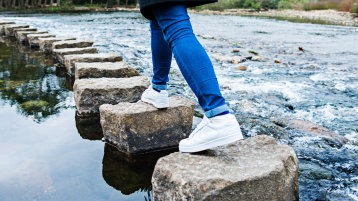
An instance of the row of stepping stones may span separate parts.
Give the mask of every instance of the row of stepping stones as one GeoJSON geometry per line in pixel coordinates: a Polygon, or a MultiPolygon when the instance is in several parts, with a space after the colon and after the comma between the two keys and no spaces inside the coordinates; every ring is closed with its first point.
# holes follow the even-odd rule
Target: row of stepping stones
{"type": "MultiPolygon", "coordinates": [[[[12,22],[0,20],[0,35],[15,37],[18,43],[42,50],[46,54],[51,54],[61,64],[66,68],[68,74],[75,77],[75,82],[73,87],[78,116],[100,115],[100,121],[105,139],[120,150],[129,154],[135,154],[177,146],[180,140],[187,137],[191,130],[194,111],[194,103],[186,98],[178,97],[171,97],[169,109],[159,110],[149,104],[139,101],[144,90],[150,86],[148,79],[142,76],[133,68],[123,61],[121,56],[116,53],[98,53],[91,40],[79,40],[72,37],[60,38],[50,33],[32,28],[27,25],[19,25],[12,22]]],[[[273,137],[263,136],[257,136],[230,145],[212,149],[200,154],[174,153],[159,159],[157,163],[152,177],[153,193],[154,200],[299,200],[298,187],[298,161],[293,149],[285,145],[278,145],[273,137]]]]}

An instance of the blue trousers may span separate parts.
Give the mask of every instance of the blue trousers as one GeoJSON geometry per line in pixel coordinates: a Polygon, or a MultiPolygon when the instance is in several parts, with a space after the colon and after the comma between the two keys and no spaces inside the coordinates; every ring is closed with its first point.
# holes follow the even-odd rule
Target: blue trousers
{"type": "Polygon", "coordinates": [[[152,81],[153,88],[164,91],[167,87],[168,78],[173,53],[182,74],[190,87],[198,99],[200,105],[205,112],[205,115],[209,118],[228,111],[228,107],[220,91],[216,75],[211,61],[206,52],[193,33],[186,6],[181,4],[160,4],[153,6],[152,10],[155,20],[150,20],[151,34],[151,45],[154,75],[152,81]]]}

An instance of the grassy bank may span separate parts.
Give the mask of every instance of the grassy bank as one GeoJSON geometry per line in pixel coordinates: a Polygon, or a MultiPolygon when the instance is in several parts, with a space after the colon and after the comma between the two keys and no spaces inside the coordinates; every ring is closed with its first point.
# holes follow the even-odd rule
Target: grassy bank
{"type": "Polygon", "coordinates": [[[209,4],[198,7],[198,9],[206,10],[204,9],[222,11],[226,9],[241,8],[245,8],[257,10],[280,9],[284,9],[307,10],[322,10],[331,9],[348,12],[358,13],[358,0],[219,0],[219,2],[213,4],[209,4]]]}

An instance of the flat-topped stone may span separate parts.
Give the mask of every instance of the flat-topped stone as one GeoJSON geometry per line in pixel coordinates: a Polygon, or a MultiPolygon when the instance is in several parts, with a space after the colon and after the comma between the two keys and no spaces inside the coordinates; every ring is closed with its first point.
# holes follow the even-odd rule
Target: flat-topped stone
{"type": "Polygon", "coordinates": [[[52,51],[52,47],[53,43],[61,41],[65,41],[76,40],[76,38],[72,37],[62,37],[60,38],[52,37],[50,38],[39,38],[39,48],[46,53],[51,53],[52,51]]]}
{"type": "Polygon", "coordinates": [[[17,31],[15,34],[15,36],[18,42],[21,43],[28,43],[28,38],[26,37],[30,34],[46,34],[49,32],[47,31],[17,31]]]}
{"type": "Polygon", "coordinates": [[[77,109],[78,114],[80,115],[99,114],[99,107],[104,104],[117,104],[121,102],[135,102],[139,100],[143,92],[150,84],[147,78],[140,76],[128,78],[108,78],[86,79],[79,79],[75,81],[73,89],[75,102],[77,109]]]}
{"type": "Polygon", "coordinates": [[[15,22],[7,21],[5,21],[1,20],[0,23],[0,25],[4,25],[13,24],[17,24],[15,22]]]}
{"type": "Polygon", "coordinates": [[[16,33],[25,31],[29,31],[32,32],[30,31],[34,32],[37,31],[37,28],[17,28],[13,30],[13,35],[17,40],[18,34],[16,33]]]}
{"type": "Polygon", "coordinates": [[[75,79],[90,78],[99,78],[103,77],[114,78],[120,78],[138,76],[140,75],[133,67],[129,66],[126,62],[122,61],[123,62],[104,62],[84,63],[80,62],[75,64],[75,79]]]}
{"type": "Polygon", "coordinates": [[[101,53],[97,54],[83,54],[69,55],[65,55],[64,57],[65,61],[65,65],[69,74],[72,75],[74,75],[75,71],[75,63],[78,62],[115,62],[122,61],[122,57],[119,54],[115,53],[101,53]]]}
{"type": "Polygon", "coordinates": [[[54,56],[60,63],[65,64],[64,56],[67,55],[84,54],[91,54],[98,53],[98,52],[97,48],[93,47],[86,47],[84,48],[71,48],[57,49],[53,49],[52,52],[54,55],[54,56]]]}
{"type": "Polygon", "coordinates": [[[89,47],[93,45],[93,41],[89,40],[72,40],[68,41],[62,41],[54,42],[52,45],[52,49],[56,49],[71,48],[80,48],[89,47]]]}
{"type": "Polygon", "coordinates": [[[56,36],[52,34],[45,33],[43,34],[28,34],[27,36],[28,42],[30,46],[30,47],[34,48],[38,48],[39,46],[39,38],[49,38],[56,37],[56,36]]]}
{"type": "Polygon", "coordinates": [[[7,25],[3,25],[1,31],[0,30],[0,35],[13,36],[13,30],[17,28],[27,28],[30,26],[28,25],[23,25],[13,24],[9,24],[7,25]]]}
{"type": "Polygon", "coordinates": [[[218,147],[199,154],[181,153],[177,152],[164,157],[158,160],[152,177],[153,193],[153,200],[159,201],[170,200],[238,200],[242,201],[261,200],[299,201],[298,172],[298,160],[293,149],[286,145],[278,145],[273,137],[262,135],[244,140],[225,146],[218,147]]]}
{"type": "Polygon", "coordinates": [[[104,104],[100,108],[101,123],[105,139],[127,153],[132,154],[170,148],[177,146],[180,140],[186,138],[190,134],[192,126],[195,104],[191,101],[182,97],[170,97],[170,104],[168,109],[156,109],[153,105],[140,101],[136,103],[125,103],[125,102],[114,105],[104,104]]]}

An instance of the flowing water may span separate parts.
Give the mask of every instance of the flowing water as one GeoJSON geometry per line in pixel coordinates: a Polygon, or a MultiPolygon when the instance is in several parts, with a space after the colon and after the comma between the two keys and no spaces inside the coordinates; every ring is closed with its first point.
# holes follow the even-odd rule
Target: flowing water
{"type": "MultiPolygon", "coordinates": [[[[246,137],[264,134],[274,136],[281,144],[287,144],[294,148],[299,159],[300,169],[300,200],[358,200],[358,28],[277,21],[272,19],[232,16],[210,16],[191,14],[191,19],[196,34],[212,58],[222,92],[234,113],[239,120],[246,137]],[[238,64],[224,61],[223,56],[249,58],[255,55],[248,51],[257,52],[263,61],[254,61],[250,59],[238,64]],[[237,66],[246,66],[246,71],[237,70],[237,66]]],[[[101,132],[97,120],[83,119],[76,117],[71,84],[64,76],[57,64],[40,54],[17,46],[13,42],[2,39],[0,48],[0,200],[151,200],[150,179],[155,160],[139,160],[129,159],[101,141],[101,132]]],[[[138,12],[114,12],[112,13],[98,13],[47,15],[37,14],[2,14],[0,17],[30,25],[60,36],[72,36],[92,39],[100,52],[117,52],[143,75],[151,77],[150,33],[148,23],[138,12]]],[[[185,82],[177,66],[174,61],[170,75],[170,87],[169,91],[171,95],[182,95],[194,100],[194,96],[185,82]]],[[[197,107],[195,116],[202,117],[202,111],[197,107]]]]}

